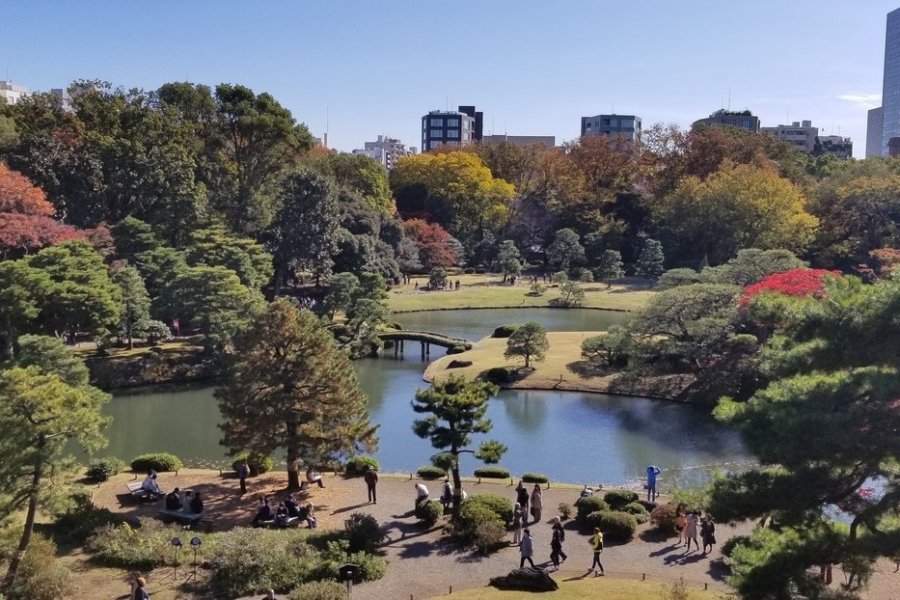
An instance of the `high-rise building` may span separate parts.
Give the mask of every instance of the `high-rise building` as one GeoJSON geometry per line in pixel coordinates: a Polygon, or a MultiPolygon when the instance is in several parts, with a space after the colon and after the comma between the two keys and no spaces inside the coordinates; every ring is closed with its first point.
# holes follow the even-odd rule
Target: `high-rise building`
{"type": "Polygon", "coordinates": [[[8,80],[0,80],[0,98],[3,98],[9,105],[16,104],[21,98],[31,94],[31,90],[23,86],[17,85],[8,80]]]}
{"type": "Polygon", "coordinates": [[[710,127],[717,127],[726,126],[735,127],[758,133],[760,128],[759,119],[748,110],[740,111],[731,111],[723,109],[714,112],[707,118],[702,119],[695,121],[692,125],[692,129],[703,126],[710,127]]]}
{"type": "Polygon", "coordinates": [[[422,151],[426,152],[444,145],[463,146],[481,140],[483,128],[483,112],[475,112],[475,106],[460,106],[458,111],[431,111],[426,115],[422,117],[422,151]]]}
{"type": "Polygon", "coordinates": [[[397,159],[403,156],[416,155],[416,147],[407,148],[400,140],[378,134],[376,142],[364,142],[364,149],[357,149],[353,150],[353,154],[359,154],[368,156],[378,161],[389,170],[395,165],[397,159]]]}
{"type": "Polygon", "coordinates": [[[638,141],[641,135],[641,118],[634,115],[601,114],[594,116],[581,118],[581,135],[623,136],[638,141]]]}
{"type": "MultiPolygon", "coordinates": [[[[886,25],[882,98],[882,107],[869,111],[866,150],[866,156],[889,156],[891,140],[895,138],[900,138],[900,8],[887,14],[886,25]]],[[[893,146],[898,146],[899,139],[893,146]]]]}
{"type": "Polygon", "coordinates": [[[812,126],[810,120],[805,120],[801,122],[796,121],[789,125],[779,125],[776,127],[763,127],[760,129],[762,133],[792,144],[795,148],[808,154],[813,153],[818,135],[818,128],[812,126]]]}

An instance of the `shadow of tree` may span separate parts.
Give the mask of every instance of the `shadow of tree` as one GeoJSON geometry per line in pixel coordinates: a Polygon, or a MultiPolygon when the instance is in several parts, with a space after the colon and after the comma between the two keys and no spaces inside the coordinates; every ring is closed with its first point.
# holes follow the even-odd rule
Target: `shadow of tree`
{"type": "Polygon", "coordinates": [[[579,360],[567,364],[566,366],[569,371],[583,378],[588,378],[603,377],[615,373],[616,369],[612,367],[595,365],[586,360],[579,360]]]}

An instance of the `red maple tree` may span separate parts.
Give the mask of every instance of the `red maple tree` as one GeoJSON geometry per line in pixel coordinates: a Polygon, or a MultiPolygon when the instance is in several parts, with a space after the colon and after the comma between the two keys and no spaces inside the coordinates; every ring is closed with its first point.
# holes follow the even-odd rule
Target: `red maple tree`
{"type": "Polygon", "coordinates": [[[810,269],[799,268],[769,275],[757,283],[745,287],[740,302],[742,306],[746,305],[755,297],[766,292],[771,292],[794,296],[814,296],[823,293],[825,277],[840,277],[840,272],[821,269],[810,269]]]}
{"type": "Polygon", "coordinates": [[[455,266],[458,262],[459,258],[453,244],[453,238],[444,228],[437,224],[431,223],[421,219],[407,219],[403,224],[405,232],[412,238],[419,250],[421,261],[426,268],[455,266]]]}

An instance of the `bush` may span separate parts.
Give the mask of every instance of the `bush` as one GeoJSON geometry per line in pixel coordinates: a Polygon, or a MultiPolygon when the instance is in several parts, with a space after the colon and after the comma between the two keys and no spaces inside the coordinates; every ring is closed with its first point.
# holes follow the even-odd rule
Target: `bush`
{"type": "Polygon", "coordinates": [[[476,269],[471,267],[467,267],[463,269],[463,273],[466,274],[474,274],[476,270],[476,269]]]}
{"type": "Polygon", "coordinates": [[[150,453],[137,456],[131,462],[130,466],[132,471],[140,473],[148,473],[151,469],[158,472],[177,471],[183,468],[183,462],[176,456],[169,453],[150,453]]]}
{"type": "Polygon", "coordinates": [[[595,512],[609,510],[609,506],[603,499],[598,496],[589,496],[587,497],[580,498],[574,503],[577,510],[576,520],[582,524],[586,524],[588,515],[595,512]]]}
{"type": "Polygon", "coordinates": [[[476,527],[474,537],[474,544],[478,552],[483,555],[487,555],[506,545],[503,539],[505,535],[505,526],[498,521],[488,521],[480,524],[476,527]]]}
{"type": "Polygon", "coordinates": [[[558,505],[558,511],[560,516],[562,520],[568,520],[573,515],[574,509],[572,505],[566,502],[560,502],[558,505]]]}
{"type": "Polygon", "coordinates": [[[236,472],[238,467],[242,461],[246,460],[250,471],[250,476],[257,476],[271,471],[274,467],[275,462],[273,458],[269,456],[265,456],[253,452],[243,451],[235,455],[235,459],[232,463],[232,467],[236,472]]]}
{"type": "Polygon", "coordinates": [[[494,338],[507,338],[522,325],[520,324],[504,324],[494,329],[492,336],[494,338]]]}
{"type": "Polygon", "coordinates": [[[125,464],[122,460],[112,457],[92,461],[89,465],[86,472],[86,477],[89,481],[98,483],[106,481],[112,476],[117,474],[125,468],[125,464]]]}
{"type": "MultiPolygon", "coordinates": [[[[447,368],[452,369],[463,368],[472,366],[473,362],[470,360],[464,360],[454,359],[448,364],[447,368]]],[[[447,354],[450,354],[449,350],[447,354]]]]}
{"type": "MultiPolygon", "coordinates": [[[[468,350],[467,346],[463,344],[459,344],[451,347],[447,350],[446,355],[452,355],[459,354],[467,351],[468,350]]],[[[455,368],[452,363],[461,362],[468,362],[468,365],[461,365],[463,366],[467,366],[471,365],[471,361],[453,361],[449,367],[450,368],[455,368]]]]}
{"type": "Polygon", "coordinates": [[[107,566],[141,570],[150,570],[165,565],[172,556],[170,541],[172,537],[182,533],[181,528],[168,528],[160,522],[152,519],[142,521],[140,527],[132,527],[128,522],[117,526],[109,525],[101,527],[87,540],[86,549],[97,556],[100,563],[107,566]]]}
{"type": "Polygon", "coordinates": [[[461,505],[459,518],[454,524],[454,535],[460,543],[467,544],[474,542],[480,527],[488,523],[493,523],[500,527],[504,527],[501,519],[494,510],[485,504],[476,502],[472,502],[472,497],[461,505]]]}
{"type": "Polygon", "coordinates": [[[288,596],[288,600],[347,600],[349,596],[345,585],[336,581],[316,581],[303,584],[293,590],[288,596]]]}
{"type": "Polygon", "coordinates": [[[447,473],[445,469],[431,465],[426,465],[419,468],[416,473],[419,478],[427,480],[431,480],[443,478],[447,476],[447,473]]]}
{"type": "Polygon", "coordinates": [[[482,467],[475,469],[474,476],[479,478],[494,479],[506,479],[510,478],[510,474],[509,470],[501,467],[491,466],[486,467],[482,467]]]}
{"type": "Polygon", "coordinates": [[[69,569],[56,560],[56,545],[51,541],[39,535],[35,535],[32,539],[20,565],[16,581],[12,588],[8,591],[8,600],[53,600],[74,597],[75,590],[69,569]]]}
{"type": "Polygon", "coordinates": [[[513,502],[505,497],[495,494],[486,493],[488,494],[480,494],[472,495],[465,503],[465,505],[478,505],[486,507],[494,513],[500,521],[507,525],[512,523],[514,512],[513,502]]]}
{"type": "Polygon", "coordinates": [[[164,322],[156,320],[151,320],[147,322],[146,326],[135,333],[140,337],[144,337],[149,344],[156,344],[162,341],[166,341],[171,340],[173,336],[171,330],[164,322]]]}
{"type": "Polygon", "coordinates": [[[740,545],[745,546],[752,544],[752,537],[748,535],[736,535],[725,541],[721,548],[722,555],[730,558],[735,548],[740,545]]]}
{"type": "Polygon", "coordinates": [[[527,295],[538,297],[543,296],[546,292],[547,286],[540,282],[535,282],[530,285],[530,290],[527,295]]]}
{"type": "Polygon", "coordinates": [[[627,513],[616,511],[599,511],[588,514],[586,520],[586,524],[590,527],[599,527],[606,537],[623,541],[628,541],[632,539],[637,528],[637,523],[634,516],[627,513]]]}
{"type": "Polygon", "coordinates": [[[521,476],[521,480],[525,483],[532,483],[545,484],[550,482],[549,477],[541,473],[527,472],[521,476]]]}
{"type": "Polygon", "coordinates": [[[379,544],[385,539],[386,535],[380,526],[377,520],[372,515],[363,513],[353,513],[345,525],[345,531],[349,544],[349,552],[364,552],[373,553],[379,544]]]}
{"type": "Polygon", "coordinates": [[[425,525],[429,527],[433,526],[443,515],[444,509],[443,505],[438,500],[427,500],[420,503],[415,510],[415,516],[425,525]]]}
{"type": "Polygon", "coordinates": [[[503,367],[494,367],[487,370],[484,377],[490,382],[501,385],[510,383],[515,380],[515,373],[510,369],[503,367]]]}
{"type": "Polygon", "coordinates": [[[358,455],[349,459],[344,466],[344,471],[347,476],[362,476],[369,468],[380,469],[380,463],[377,458],[369,455],[358,455]]]}
{"type": "Polygon", "coordinates": [[[641,502],[632,502],[620,508],[620,510],[634,516],[638,524],[643,524],[650,520],[650,513],[641,502]]]}
{"type": "Polygon", "coordinates": [[[650,522],[655,525],[657,530],[668,536],[674,536],[676,533],[676,506],[673,504],[660,504],[650,512],[650,522]]]}
{"type": "Polygon", "coordinates": [[[659,278],[657,282],[657,288],[661,290],[665,290],[681,286],[699,283],[703,282],[705,278],[701,273],[689,268],[675,268],[664,272],[659,278]]]}
{"type": "Polygon", "coordinates": [[[619,489],[614,489],[609,491],[604,495],[604,499],[609,506],[614,510],[620,510],[625,506],[638,500],[638,494],[631,490],[619,489]]]}

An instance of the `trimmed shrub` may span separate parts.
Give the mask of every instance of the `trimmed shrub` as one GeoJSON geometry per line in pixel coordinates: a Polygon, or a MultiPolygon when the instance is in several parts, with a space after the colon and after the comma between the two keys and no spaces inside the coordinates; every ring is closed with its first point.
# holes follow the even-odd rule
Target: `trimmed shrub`
{"type": "Polygon", "coordinates": [[[345,524],[345,531],[349,544],[349,552],[363,552],[374,553],[378,545],[385,539],[386,535],[376,519],[372,515],[364,513],[353,513],[345,524]]]}
{"type": "Polygon", "coordinates": [[[251,477],[260,475],[271,471],[274,467],[275,462],[273,458],[269,456],[264,456],[257,453],[243,451],[235,455],[235,459],[232,463],[232,467],[236,472],[238,467],[242,461],[246,460],[248,465],[251,477]]]}
{"type": "Polygon", "coordinates": [[[604,499],[609,506],[614,510],[620,510],[626,505],[638,500],[638,494],[633,491],[624,489],[614,489],[609,491],[604,495],[604,499]]]}
{"type": "Polygon", "coordinates": [[[602,511],[609,511],[609,506],[603,499],[598,496],[589,496],[587,497],[580,498],[574,503],[577,510],[576,520],[582,524],[586,524],[587,516],[592,513],[602,511]]]}
{"type": "Polygon", "coordinates": [[[637,523],[635,517],[630,514],[618,511],[599,511],[588,514],[586,520],[586,524],[590,527],[599,527],[606,537],[623,541],[628,541],[632,539],[637,528],[637,523]]]}
{"type": "Polygon", "coordinates": [[[489,381],[499,385],[511,383],[515,378],[515,374],[512,370],[505,367],[493,367],[488,369],[484,376],[489,381]]]}
{"type": "Polygon", "coordinates": [[[749,546],[752,542],[751,536],[745,535],[736,535],[725,541],[721,548],[722,555],[730,558],[734,550],[737,546],[749,546]]]}
{"type": "Polygon", "coordinates": [[[525,483],[532,483],[545,484],[550,482],[549,477],[541,473],[527,472],[522,475],[521,480],[525,483]]]}
{"type": "Polygon", "coordinates": [[[491,479],[506,479],[510,478],[510,474],[509,470],[501,467],[491,466],[486,467],[482,467],[475,469],[474,474],[475,477],[491,479]]]}
{"type": "Polygon", "coordinates": [[[344,466],[344,471],[347,476],[362,476],[369,468],[380,469],[380,463],[378,459],[369,455],[358,455],[349,459],[344,466]]]}
{"type": "Polygon", "coordinates": [[[452,369],[463,368],[471,366],[474,363],[470,360],[465,360],[455,359],[450,361],[446,369],[452,369]]]}
{"type": "Polygon", "coordinates": [[[125,468],[125,462],[115,457],[109,457],[92,461],[89,465],[86,472],[86,477],[89,481],[97,483],[106,481],[112,476],[117,474],[125,468]]]}
{"type": "Polygon", "coordinates": [[[415,516],[424,524],[429,527],[433,526],[443,515],[444,511],[443,505],[438,500],[426,500],[418,505],[415,510],[415,516]]]}
{"type": "Polygon", "coordinates": [[[416,473],[419,478],[427,480],[431,480],[443,478],[447,476],[447,473],[445,469],[432,465],[424,465],[418,469],[416,473]]]}
{"type": "Polygon", "coordinates": [[[39,535],[34,535],[22,560],[15,583],[10,590],[7,590],[9,600],[53,600],[74,597],[75,589],[72,579],[70,570],[56,559],[56,545],[51,541],[39,535]]]}
{"type": "Polygon", "coordinates": [[[660,504],[650,512],[650,522],[655,525],[657,530],[669,536],[674,536],[676,533],[676,506],[673,504],[660,504]]]}
{"type": "Polygon", "coordinates": [[[463,269],[463,273],[466,274],[474,274],[476,270],[476,269],[471,267],[467,267],[463,269]]]}
{"type": "MultiPolygon", "coordinates": [[[[465,345],[460,344],[448,348],[446,354],[449,355],[453,355],[462,353],[468,350],[465,345]]],[[[458,362],[466,362],[464,361],[452,361],[450,366],[447,368],[456,368],[451,365],[458,362]]],[[[460,365],[463,366],[468,366],[472,363],[469,360],[469,365],[460,365]]]]}
{"type": "Polygon", "coordinates": [[[131,462],[130,466],[132,471],[140,473],[146,473],[152,470],[159,472],[178,471],[184,467],[182,461],[175,455],[168,453],[147,453],[135,457],[131,462]]]}
{"type": "Polygon", "coordinates": [[[472,497],[461,505],[459,519],[454,524],[454,535],[458,541],[464,544],[468,544],[475,541],[479,527],[488,523],[493,523],[503,528],[503,522],[496,512],[484,503],[472,502],[472,497]]]}
{"type": "Polygon", "coordinates": [[[561,520],[566,520],[570,519],[574,511],[574,509],[572,505],[566,502],[560,502],[558,505],[558,510],[561,520]]]}
{"type": "Polygon", "coordinates": [[[288,600],[347,600],[349,596],[345,585],[336,581],[316,581],[303,584],[293,590],[288,596],[288,600]]]}
{"type": "Polygon", "coordinates": [[[476,528],[474,538],[474,544],[479,554],[486,555],[506,545],[504,541],[505,533],[505,526],[498,521],[489,521],[479,524],[476,528]]]}
{"type": "Polygon", "coordinates": [[[470,496],[464,504],[468,504],[484,506],[493,512],[504,524],[508,525],[512,523],[514,512],[513,502],[506,497],[495,494],[485,493],[487,494],[477,494],[470,496]]]}
{"type": "Polygon", "coordinates": [[[167,341],[172,339],[172,331],[164,322],[157,320],[151,320],[146,323],[146,326],[137,332],[138,335],[144,337],[149,344],[156,344],[162,341],[167,341]]]}
{"type": "Polygon", "coordinates": [[[639,502],[632,502],[622,507],[620,510],[634,516],[638,524],[643,524],[650,520],[650,512],[639,502]]]}
{"type": "Polygon", "coordinates": [[[496,338],[507,338],[522,325],[520,324],[505,324],[495,328],[491,337],[496,338]]]}

